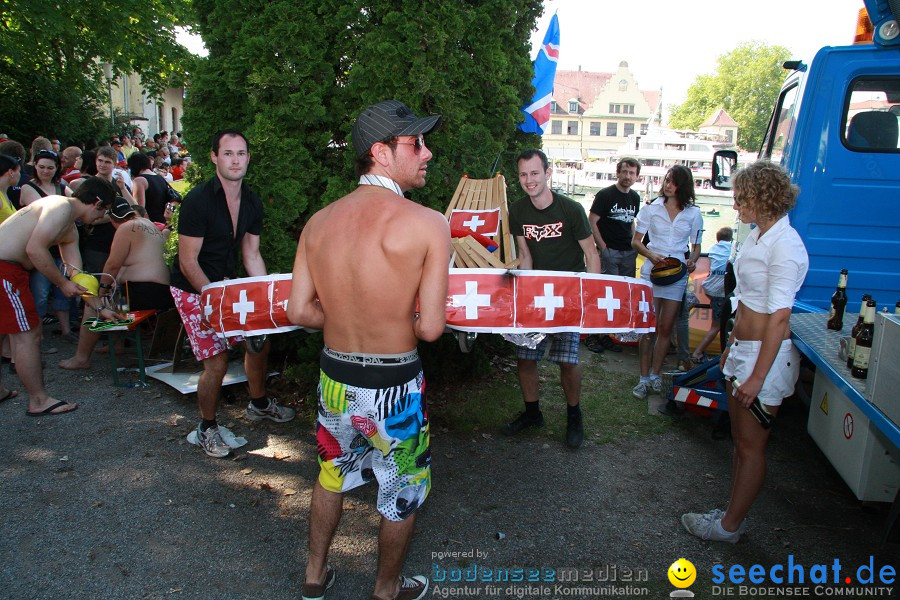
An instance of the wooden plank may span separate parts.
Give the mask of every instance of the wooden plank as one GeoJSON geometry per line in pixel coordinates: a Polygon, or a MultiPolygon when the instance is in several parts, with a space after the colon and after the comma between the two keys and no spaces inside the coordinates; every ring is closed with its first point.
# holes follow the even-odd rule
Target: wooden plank
{"type": "Polygon", "coordinates": [[[461,192],[468,178],[464,175],[460,180],[460,181],[451,199],[446,212],[445,213],[445,217],[449,221],[452,211],[458,206],[461,192]]]}
{"type": "Polygon", "coordinates": [[[453,239],[451,242],[454,249],[458,254],[458,258],[462,260],[464,267],[472,268],[476,268],[475,264],[468,255],[467,251],[460,243],[458,239],[453,239]]]}
{"type": "Polygon", "coordinates": [[[506,268],[502,261],[493,253],[492,253],[470,236],[462,239],[461,242],[466,245],[472,254],[478,257],[487,264],[487,268],[506,268]]]}

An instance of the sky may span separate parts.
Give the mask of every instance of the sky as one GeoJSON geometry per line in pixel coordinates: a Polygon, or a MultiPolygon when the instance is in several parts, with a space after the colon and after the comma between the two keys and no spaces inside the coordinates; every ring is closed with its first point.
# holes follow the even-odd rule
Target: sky
{"type": "Polygon", "coordinates": [[[532,59],[536,56],[553,13],[559,16],[561,42],[558,69],[615,72],[621,60],[627,61],[640,89],[648,91],[663,88],[663,105],[680,104],[686,97],[688,87],[699,74],[715,73],[717,57],[732,50],[742,42],[755,41],[787,47],[795,58],[809,60],[821,46],[852,44],[858,10],[863,7],[863,0],[690,0],[683,2],[668,0],[545,0],[543,14],[532,37],[532,59]]]}
{"type": "MultiPolygon", "coordinates": [[[[732,50],[742,42],[757,40],[769,45],[781,45],[792,51],[792,58],[809,60],[820,47],[827,45],[846,45],[852,43],[858,10],[863,6],[863,0],[690,0],[681,2],[667,0],[545,0],[543,14],[532,37],[532,60],[536,55],[554,11],[559,15],[561,34],[559,69],[614,72],[622,60],[626,60],[641,89],[649,91],[663,87],[663,106],[681,103],[686,97],[687,89],[697,76],[715,71],[717,57],[732,50]]],[[[200,38],[180,33],[177,40],[197,54],[206,54],[200,38]]]]}

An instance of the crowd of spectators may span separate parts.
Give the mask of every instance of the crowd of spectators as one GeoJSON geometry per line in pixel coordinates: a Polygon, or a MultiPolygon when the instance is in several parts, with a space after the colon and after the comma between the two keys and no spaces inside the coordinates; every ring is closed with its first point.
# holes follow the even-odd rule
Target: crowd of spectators
{"type": "MultiPolygon", "coordinates": [[[[0,191],[0,222],[36,200],[49,196],[71,196],[89,176],[98,176],[114,184],[123,202],[133,206],[137,214],[148,214],[156,230],[167,236],[170,222],[180,202],[180,197],[168,184],[182,179],[190,159],[183,141],[183,134],[163,131],[148,138],[138,126],[131,130],[99,143],[92,141],[64,146],[59,139],[40,136],[33,139],[28,149],[20,142],[0,133],[0,154],[10,165],[17,164],[18,177],[13,177],[0,191]]],[[[44,329],[51,330],[63,340],[78,344],[81,330],[82,312],[81,302],[67,298],[36,269],[32,274],[30,285],[44,329]]],[[[85,272],[102,272],[109,257],[116,231],[108,216],[89,225],[78,224],[79,242],[85,272]]],[[[42,353],[49,354],[56,353],[55,341],[47,335],[41,343],[42,353]]],[[[7,337],[1,350],[4,362],[14,361],[7,337]]],[[[50,253],[60,269],[66,268],[55,246],[50,253]]]]}

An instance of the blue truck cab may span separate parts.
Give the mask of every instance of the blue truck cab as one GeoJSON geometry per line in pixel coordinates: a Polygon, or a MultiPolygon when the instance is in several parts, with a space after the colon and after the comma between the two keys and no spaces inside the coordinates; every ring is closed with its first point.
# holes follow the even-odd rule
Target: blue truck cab
{"type": "MultiPolygon", "coordinates": [[[[886,305],[893,313],[895,302],[900,299],[900,117],[900,36],[898,30],[899,15],[892,15],[887,0],[865,0],[875,42],[820,49],[808,64],[795,60],[784,65],[791,70],[780,91],[758,157],[784,165],[800,190],[796,205],[789,215],[792,224],[804,241],[811,262],[807,277],[796,298],[795,312],[827,310],[842,268],[849,270],[848,311],[854,310],[862,293],[870,293],[878,302],[879,310],[886,305]]],[[[723,159],[737,161],[718,152],[714,165],[714,187],[725,189],[718,174],[728,174],[735,164],[723,165],[723,159]]]]}

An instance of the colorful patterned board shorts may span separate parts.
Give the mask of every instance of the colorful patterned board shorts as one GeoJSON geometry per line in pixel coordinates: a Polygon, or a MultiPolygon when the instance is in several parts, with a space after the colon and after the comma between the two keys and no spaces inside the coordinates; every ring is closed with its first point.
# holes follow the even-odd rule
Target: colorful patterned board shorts
{"type": "Polygon", "coordinates": [[[202,320],[201,296],[170,286],[170,290],[177,310],[181,318],[194,355],[199,362],[227,351],[230,345],[233,346],[244,340],[242,336],[225,338],[216,333],[209,325],[202,320]]]}
{"type": "Polygon", "coordinates": [[[430,490],[431,478],[430,428],[425,397],[425,383],[420,360],[416,351],[401,355],[340,354],[326,348],[321,355],[317,432],[320,472],[318,480],[324,489],[337,493],[345,492],[375,479],[379,484],[377,510],[390,521],[403,521],[422,505],[430,490]]]}
{"type": "Polygon", "coordinates": [[[523,346],[517,346],[517,359],[539,361],[543,359],[549,344],[550,349],[548,360],[558,363],[579,364],[578,354],[580,333],[576,332],[561,332],[563,333],[548,334],[533,350],[523,346]]]}

